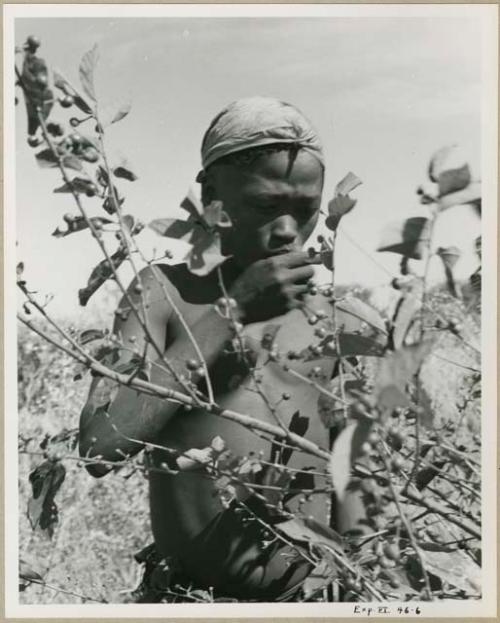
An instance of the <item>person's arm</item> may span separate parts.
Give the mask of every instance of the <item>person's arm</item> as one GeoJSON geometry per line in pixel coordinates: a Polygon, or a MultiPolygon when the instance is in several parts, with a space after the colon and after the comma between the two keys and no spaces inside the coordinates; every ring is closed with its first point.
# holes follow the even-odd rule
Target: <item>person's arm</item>
{"type": "MultiPolygon", "coordinates": [[[[156,441],[160,432],[179,407],[178,403],[146,395],[129,388],[121,386],[107,410],[93,408],[93,396],[103,379],[99,379],[93,384],[80,418],[80,455],[90,457],[100,456],[107,461],[119,461],[125,455],[134,455],[142,449],[145,443],[156,441]]],[[[257,261],[245,270],[229,289],[229,294],[236,300],[238,317],[244,324],[282,315],[300,303],[300,298],[307,290],[307,282],[313,275],[312,265],[318,261],[303,252],[294,252],[257,261]]],[[[179,335],[172,335],[174,311],[168,303],[163,288],[167,288],[175,303],[182,307],[179,293],[157,267],[144,269],[140,275],[147,312],[148,328],[159,348],[168,345],[163,356],[179,374],[186,374],[186,360],[197,357],[192,341],[185,330],[179,330],[179,335]]],[[[233,336],[232,323],[221,317],[212,306],[189,328],[209,368],[214,363],[226,342],[233,336]]],[[[120,334],[124,345],[133,344],[140,353],[145,346],[145,334],[134,314],[130,313],[125,321],[116,321],[114,332],[120,334]]],[[[185,391],[148,345],[148,357],[156,363],[151,368],[151,383],[176,390],[185,391]]],[[[96,464],[89,466],[89,472],[98,477],[110,472],[110,468],[96,464]]],[[[139,297],[134,282],[129,289],[130,296],[138,306],[139,297]]]]}
{"type": "MultiPolygon", "coordinates": [[[[103,460],[114,461],[122,459],[124,454],[133,455],[140,451],[146,442],[155,442],[161,430],[179,407],[178,403],[147,395],[121,385],[116,396],[106,410],[93,408],[93,397],[100,384],[110,381],[97,377],[92,382],[87,402],[82,411],[80,419],[80,455],[90,457],[101,456],[103,460]],[[134,442],[129,439],[135,439],[143,443],[134,442]]],[[[172,329],[174,311],[169,304],[164,291],[165,287],[176,304],[182,305],[179,295],[162,271],[154,267],[143,270],[140,275],[147,316],[147,327],[156,344],[164,353],[165,358],[178,374],[186,376],[186,360],[198,358],[192,342],[184,329],[173,341],[172,329]],[[166,351],[165,344],[174,341],[166,351]]],[[[209,366],[214,361],[225,343],[232,335],[229,321],[223,318],[211,306],[190,329],[209,366]]],[[[134,350],[142,354],[146,340],[144,331],[134,313],[130,311],[124,321],[118,314],[113,333],[119,335],[123,345],[131,351],[124,351],[117,365],[130,360],[134,350]]],[[[167,369],[155,349],[148,343],[147,358],[154,363],[150,368],[150,383],[187,393],[182,386],[167,369]]],[[[127,290],[137,308],[141,309],[140,296],[136,291],[136,281],[127,290]]],[[[110,469],[98,464],[88,466],[93,476],[105,475],[110,469]]],[[[127,301],[123,299],[118,309],[127,308],[127,301]]]]}

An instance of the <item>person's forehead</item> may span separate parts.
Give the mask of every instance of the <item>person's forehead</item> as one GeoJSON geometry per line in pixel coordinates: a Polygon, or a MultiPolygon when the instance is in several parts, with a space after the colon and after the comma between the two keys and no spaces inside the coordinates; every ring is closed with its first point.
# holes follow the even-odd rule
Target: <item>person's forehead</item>
{"type": "Polygon", "coordinates": [[[246,164],[231,165],[227,170],[228,177],[248,185],[270,185],[274,183],[303,184],[321,185],[323,177],[323,168],[317,159],[305,150],[300,150],[295,153],[284,150],[269,153],[261,154],[254,160],[246,164]]]}

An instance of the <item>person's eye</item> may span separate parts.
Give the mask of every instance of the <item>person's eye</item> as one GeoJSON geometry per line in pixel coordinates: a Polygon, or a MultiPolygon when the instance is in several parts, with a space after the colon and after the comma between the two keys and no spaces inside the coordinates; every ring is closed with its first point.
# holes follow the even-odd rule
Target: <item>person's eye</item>
{"type": "Polygon", "coordinates": [[[295,214],[298,219],[303,220],[308,220],[315,215],[317,211],[314,206],[307,205],[303,205],[296,208],[295,214]]]}

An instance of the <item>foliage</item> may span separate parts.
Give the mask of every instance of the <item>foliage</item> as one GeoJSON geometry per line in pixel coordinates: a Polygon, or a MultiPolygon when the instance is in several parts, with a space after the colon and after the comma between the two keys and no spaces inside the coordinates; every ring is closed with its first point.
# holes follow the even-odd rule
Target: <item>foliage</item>
{"type": "MultiPolygon", "coordinates": [[[[214,398],[210,375],[198,344],[193,343],[200,360],[188,359],[185,374],[178,374],[149,333],[143,289],[134,261],[143,224],[121,210],[124,200],[115,180],[137,181],[138,177],[126,162],[109,164],[104,143],[106,127],[127,117],[131,107],[124,105],[106,121],[99,116],[94,80],[99,55],[96,47],[84,55],[79,70],[81,92],[57,72],[52,73],[53,86],[61,92],[60,103],[63,108],[77,107],[85,118],[71,117],[70,126],[93,125],[93,133],[67,132],[52,116],[52,91],[48,86],[49,70],[31,41],[25,44],[23,69],[16,74],[27,103],[29,144],[44,147],[34,156],[41,166],[58,167],[64,184],[53,191],[70,195],[80,214],[65,214],[66,228],[53,231],[57,239],[85,230],[92,235],[104,256],[78,294],[82,307],[104,283],[114,280],[124,295],[118,315],[133,315],[144,333],[146,345],[159,355],[181,389],[175,392],[149,382],[149,348],[137,349],[101,327],[68,327],[52,318],[24,278],[22,261],[17,270],[18,285],[26,300],[18,319],[33,332],[19,332],[20,491],[28,515],[20,530],[24,551],[19,572],[24,601],[119,601],[119,588],[133,589],[131,552],[147,540],[144,479],[152,468],[147,456],[153,446],[143,442],[144,453],[113,462],[114,476],[91,483],[82,468],[91,463],[110,467],[101,457],[76,457],[76,418],[84,403],[83,373],[90,369],[97,387],[85,408],[92,413],[107,409],[120,384],[229,419],[271,438],[274,457],[267,465],[261,456],[236,457],[218,435],[207,447],[167,453],[168,461],[159,467],[167,473],[200,469],[214,481],[223,504],[245,514],[245,521],[264,524],[265,543],[278,540],[294,547],[306,544],[305,557],[316,569],[302,596],[323,601],[333,585],[344,601],[462,599],[480,597],[480,385],[478,268],[466,297],[453,275],[458,249],[432,249],[432,231],[440,213],[455,201],[479,201],[467,163],[447,164],[453,150],[443,149],[432,157],[428,175],[437,193],[418,191],[429,217],[413,217],[388,228],[378,250],[401,254],[401,270],[391,283],[400,296],[394,311],[383,320],[368,303],[341,291],[335,284],[335,246],[339,223],[357,204],[349,195],[362,182],[351,172],[336,185],[325,222],[329,235],[318,237],[319,249],[309,249],[332,271],[331,285],[310,285],[310,295],[321,297],[328,310],[302,308],[315,334],[308,347],[298,352],[279,352],[275,342],[279,327],[270,323],[261,344],[263,352],[254,362],[248,354],[240,323],[233,315],[235,303],[225,295],[216,303],[216,311],[230,320],[234,334],[231,346],[236,372],[250,375],[267,405],[271,403],[258,384],[258,367],[273,366],[316,389],[319,416],[331,435],[332,447],[328,452],[307,440],[307,419],[297,410],[286,429],[277,417],[277,426],[220,407],[214,398]],[[321,477],[327,492],[340,503],[350,491],[360,494],[366,512],[362,530],[341,534],[301,512],[301,502],[317,491],[311,473],[293,473],[287,462],[294,451],[312,454],[324,461],[321,477]],[[429,290],[425,277],[412,273],[410,260],[423,261],[426,268],[434,254],[442,261],[447,289],[429,290]],[[121,282],[118,267],[128,261],[137,275],[132,295],[121,282]],[[248,501],[256,499],[263,503],[272,521],[250,511],[248,501]],[[315,363],[307,377],[292,367],[296,360],[315,363]],[[329,379],[319,364],[331,361],[337,374],[329,379]],[[289,512],[285,504],[299,492],[299,509],[289,512]],[[108,215],[89,216],[88,205],[97,205],[108,215]],[[126,365],[120,363],[121,354],[132,351],[126,365]],[[462,570],[460,574],[450,572],[450,561],[462,570]]],[[[149,226],[160,235],[187,241],[192,247],[185,260],[192,273],[202,276],[216,270],[223,292],[221,233],[232,224],[220,201],[203,206],[190,193],[182,204],[188,215],[187,220],[155,219],[149,226]]],[[[214,601],[211,593],[190,588],[183,597],[188,601],[214,601]]],[[[184,317],[177,315],[189,338],[194,341],[184,317]]]]}

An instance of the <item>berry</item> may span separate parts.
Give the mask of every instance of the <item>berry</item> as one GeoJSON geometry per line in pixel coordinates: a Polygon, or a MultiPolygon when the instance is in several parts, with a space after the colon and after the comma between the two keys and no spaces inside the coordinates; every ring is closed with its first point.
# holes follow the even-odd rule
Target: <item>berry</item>
{"type": "Polygon", "coordinates": [[[319,327],[314,331],[314,335],[320,338],[324,338],[326,335],[326,331],[323,327],[319,327]]]}
{"type": "Polygon", "coordinates": [[[392,471],[397,472],[401,470],[403,466],[403,461],[401,457],[397,456],[396,456],[391,459],[391,467],[392,471]]]}
{"type": "Polygon", "coordinates": [[[134,288],[134,292],[137,294],[141,294],[143,291],[143,286],[139,283],[137,284],[136,284],[134,288]]]}
{"type": "Polygon", "coordinates": [[[318,243],[320,243],[321,244],[324,240],[324,236],[322,235],[318,235],[317,238],[318,243]]]}
{"type": "Polygon", "coordinates": [[[286,401],[290,400],[291,396],[289,393],[285,392],[282,395],[282,400],[286,401]]]}
{"type": "Polygon", "coordinates": [[[73,127],[77,127],[79,124],[80,126],[80,121],[78,118],[74,117],[73,117],[71,118],[70,118],[69,122],[72,128],[73,127]]]}
{"type": "Polygon", "coordinates": [[[97,191],[97,188],[94,183],[90,183],[87,188],[86,191],[86,195],[89,197],[94,197],[97,191]]]}
{"type": "Polygon", "coordinates": [[[197,360],[193,359],[190,359],[186,361],[186,366],[188,370],[193,371],[197,370],[199,367],[199,363],[197,360]]]}
{"type": "Polygon", "coordinates": [[[70,95],[66,95],[59,99],[60,104],[63,108],[67,108],[71,107],[74,103],[74,97],[70,95]]]}
{"type": "Polygon", "coordinates": [[[316,311],[316,316],[317,314],[318,319],[323,319],[327,317],[327,315],[325,311],[320,309],[316,311]]]}
{"type": "Polygon", "coordinates": [[[31,35],[27,37],[26,42],[26,46],[30,52],[34,53],[38,48],[41,44],[41,42],[39,38],[33,35],[31,35]]]}
{"type": "Polygon", "coordinates": [[[313,325],[317,323],[318,321],[318,319],[316,315],[311,315],[308,319],[308,321],[309,325],[313,325]]]}
{"type": "Polygon", "coordinates": [[[313,374],[311,375],[317,376],[321,375],[322,371],[322,368],[319,366],[317,366],[313,368],[311,372],[313,374]]]}
{"type": "Polygon", "coordinates": [[[383,547],[383,550],[386,557],[390,560],[396,561],[399,560],[400,556],[400,550],[397,544],[395,543],[385,543],[383,547]]]}
{"type": "Polygon", "coordinates": [[[28,137],[27,141],[30,147],[36,147],[41,144],[41,140],[35,136],[28,136],[28,137]]]}
{"type": "Polygon", "coordinates": [[[88,162],[92,163],[96,163],[99,159],[99,155],[97,151],[93,148],[88,148],[83,151],[82,157],[88,162]]]}
{"type": "Polygon", "coordinates": [[[317,287],[313,286],[310,286],[308,290],[310,295],[313,296],[317,295],[318,292],[317,287]]]}

